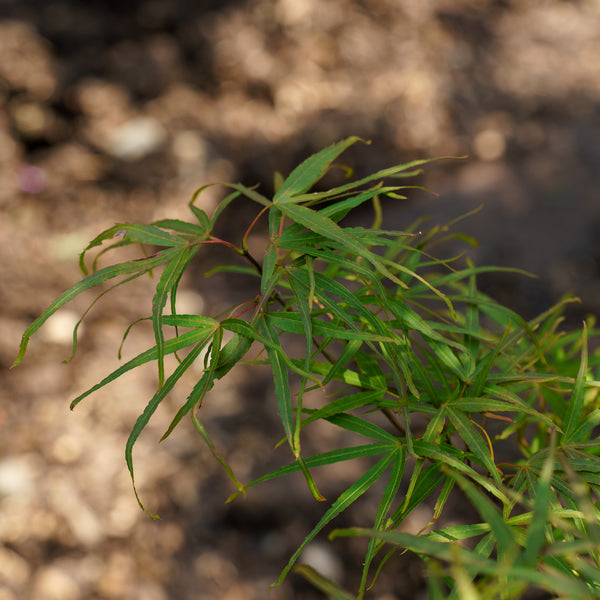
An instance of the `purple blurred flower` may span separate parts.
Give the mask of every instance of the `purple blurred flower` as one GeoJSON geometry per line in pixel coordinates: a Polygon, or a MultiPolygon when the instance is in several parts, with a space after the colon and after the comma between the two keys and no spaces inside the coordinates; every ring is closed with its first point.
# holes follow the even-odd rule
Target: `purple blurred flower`
{"type": "Polygon", "coordinates": [[[39,194],[45,189],[47,181],[46,172],[39,167],[31,165],[26,165],[19,171],[19,189],[28,194],[39,194]]]}

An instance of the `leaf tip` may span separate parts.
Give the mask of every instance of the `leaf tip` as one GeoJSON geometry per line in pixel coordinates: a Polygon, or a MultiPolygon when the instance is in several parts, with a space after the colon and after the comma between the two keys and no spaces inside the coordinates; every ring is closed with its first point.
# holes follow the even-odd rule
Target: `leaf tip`
{"type": "Polygon", "coordinates": [[[239,497],[242,493],[245,499],[247,497],[245,488],[242,489],[240,491],[240,489],[232,494],[226,499],[225,504],[228,504],[232,502],[238,497],[239,497]]]}
{"type": "Polygon", "coordinates": [[[26,353],[27,347],[29,340],[29,336],[23,335],[20,346],[19,351],[13,363],[9,368],[11,369],[19,365],[22,361],[26,353]]]}

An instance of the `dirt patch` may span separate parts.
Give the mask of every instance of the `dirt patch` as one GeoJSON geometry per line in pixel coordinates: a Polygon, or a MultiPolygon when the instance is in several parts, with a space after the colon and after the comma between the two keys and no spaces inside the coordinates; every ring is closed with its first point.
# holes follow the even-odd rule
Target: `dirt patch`
{"type": "MultiPolygon", "coordinates": [[[[475,261],[523,267],[541,275],[539,280],[509,277],[483,281],[487,290],[529,316],[571,290],[584,299],[571,318],[577,321],[600,304],[599,110],[600,13],[596,1],[552,2],[334,0],[219,2],[99,2],[8,0],[0,6],[0,237],[0,357],[5,368],[0,375],[0,565],[0,589],[6,598],[119,599],[320,598],[294,576],[281,588],[265,591],[321,512],[299,480],[255,490],[245,502],[223,505],[232,488],[187,423],[159,448],[157,441],[170,420],[166,410],[159,413],[136,450],[137,479],[143,499],[163,518],[155,523],[137,508],[123,458],[126,435],[154,389],[156,373],[150,368],[126,378],[69,413],[67,402],[118,365],[115,354],[125,327],[150,309],[149,280],[102,302],[88,315],[77,358],[66,367],[59,362],[70,354],[68,328],[88,306],[80,299],[35,341],[24,364],[9,373],[22,330],[60,293],[78,279],[77,252],[102,229],[119,222],[189,217],[186,204],[195,188],[207,182],[233,179],[270,188],[273,169],[287,172],[306,155],[350,134],[372,140],[372,146],[354,149],[347,158],[358,174],[421,156],[470,154],[467,160],[438,163],[420,180],[440,196],[415,192],[408,201],[385,207],[388,226],[401,229],[425,213],[438,224],[484,204],[484,209],[459,227],[480,240],[475,261]]],[[[218,443],[246,481],[289,457],[271,450],[281,435],[266,374],[241,370],[215,390],[204,416],[218,443]]],[[[215,310],[241,289],[231,278],[207,285],[199,266],[185,283],[188,306],[215,310]]],[[[400,561],[394,567],[411,575],[383,580],[376,598],[413,598],[422,587],[420,567],[400,561]]],[[[353,545],[330,558],[341,583],[351,589],[361,555],[353,545]]],[[[125,348],[132,355],[150,345],[151,332],[141,327],[125,348]]],[[[241,205],[224,235],[239,236],[249,212],[241,205]]],[[[329,479],[332,498],[355,473],[340,473],[329,479]]],[[[219,196],[212,187],[199,201],[209,211],[219,196]]],[[[169,401],[173,408],[184,400],[191,379],[169,401]]]]}

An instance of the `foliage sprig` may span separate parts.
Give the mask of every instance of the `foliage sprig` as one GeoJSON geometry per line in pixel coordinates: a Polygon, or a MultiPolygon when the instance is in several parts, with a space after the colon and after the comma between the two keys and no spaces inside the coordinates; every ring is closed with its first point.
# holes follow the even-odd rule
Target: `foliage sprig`
{"type": "MultiPolygon", "coordinates": [[[[344,151],[360,140],[351,137],[322,150],[301,163],[287,178],[276,176],[276,191],[272,199],[243,184],[224,184],[229,191],[211,217],[193,203],[206,187],[200,188],[188,205],[196,223],[167,219],[150,224],[120,223],[96,236],[81,255],[82,280],[63,294],[25,331],[15,366],[23,359],[30,338],[52,314],[82,292],[116,279],[118,286],[161,267],[150,309],[155,345],[131,359],[72,401],[71,407],[130,370],[152,361],[157,363],[157,389],[136,422],[127,441],[125,457],[133,481],[133,446],[154,413],[192,364],[203,359],[203,372],[161,439],[166,438],[187,414],[238,489],[229,501],[261,482],[300,471],[316,500],[325,501],[312,474],[318,468],[360,458],[370,459],[370,467],[333,501],[284,568],[277,583],[282,582],[308,543],[383,477],[386,481],[372,527],[334,531],[330,537],[365,536],[368,540],[357,599],[365,596],[373,570],[377,574],[396,549],[412,551],[426,560],[430,598],[520,598],[531,586],[543,589],[555,596],[581,600],[600,597],[600,476],[598,355],[588,356],[588,337],[599,333],[585,324],[580,331],[564,332],[559,329],[566,300],[536,318],[527,321],[477,288],[477,276],[501,269],[475,266],[468,260],[435,258],[430,251],[447,233],[438,227],[427,233],[382,230],[382,200],[401,198],[408,188],[401,180],[417,175],[428,160],[419,160],[385,169],[325,191],[314,188],[344,151]],[[239,482],[200,420],[201,406],[214,384],[242,361],[269,363],[284,437],[291,451],[291,462],[245,485],[239,482]],[[244,304],[233,306],[225,317],[176,313],[177,289],[194,256],[222,244],[244,259],[211,270],[255,276],[257,288],[244,304]],[[305,456],[301,440],[317,420],[364,439],[360,444],[305,456]],[[220,239],[212,232],[231,204],[244,198],[257,204],[258,212],[240,242],[220,239]],[[438,526],[450,496],[458,489],[479,514],[479,522],[438,526]],[[434,507],[431,522],[418,536],[401,531],[408,514],[424,502],[434,507]],[[263,257],[251,255],[245,240],[260,219],[268,220],[268,243],[263,257]],[[98,258],[129,245],[140,245],[142,257],[100,268],[98,258]],[[347,215],[368,202],[375,211],[374,226],[367,228],[344,225],[347,215]],[[281,335],[297,336],[305,350],[292,356],[281,335]],[[307,391],[332,389],[318,407],[307,401],[307,391]],[[520,458],[503,459],[502,447],[511,441],[520,458]],[[173,353],[179,360],[172,373],[166,371],[164,358],[173,353]],[[89,250],[100,249],[89,272],[86,260],[89,250]],[[426,425],[414,426],[416,415],[426,425]]],[[[332,598],[354,597],[307,567],[299,570],[332,598]]]]}

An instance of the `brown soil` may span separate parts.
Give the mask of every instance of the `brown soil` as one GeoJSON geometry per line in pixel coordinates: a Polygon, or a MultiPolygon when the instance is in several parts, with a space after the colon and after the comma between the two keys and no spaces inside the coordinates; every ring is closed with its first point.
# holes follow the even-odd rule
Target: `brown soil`
{"type": "MultiPolygon", "coordinates": [[[[471,254],[477,262],[523,267],[541,278],[499,277],[481,282],[492,294],[530,317],[572,290],[584,300],[569,316],[577,323],[600,304],[600,9],[596,1],[386,0],[119,1],[3,0],[0,4],[0,360],[0,598],[43,600],[194,600],[309,599],[323,597],[294,576],[278,589],[266,589],[323,510],[298,479],[253,488],[247,499],[224,505],[233,488],[187,421],[161,447],[156,444],[169,421],[169,410],[159,411],[136,448],[136,479],[142,499],[163,518],[154,522],[137,507],[123,457],[125,439],[156,385],[154,369],[141,370],[99,392],[70,413],[68,402],[119,364],[115,354],[127,324],[150,311],[151,280],[106,297],[86,318],[77,357],[68,365],[70,327],[88,306],[79,299],[35,337],[24,364],[9,372],[23,330],[60,293],[78,280],[77,253],[101,230],[117,222],[150,221],[164,217],[189,218],[186,204],[196,187],[211,181],[239,180],[269,192],[274,169],[286,172],[309,153],[351,134],[372,140],[371,146],[350,151],[348,161],[360,173],[422,156],[469,155],[465,160],[436,163],[420,181],[440,195],[415,192],[408,201],[386,206],[386,228],[403,228],[426,213],[442,224],[482,204],[484,209],[459,226],[481,243],[471,254]]],[[[281,435],[267,373],[241,369],[215,389],[203,410],[205,423],[244,482],[289,458],[274,446],[281,435]]],[[[184,285],[188,309],[216,312],[232,297],[243,299],[245,287],[228,278],[206,283],[200,264],[184,285]]],[[[399,557],[371,597],[385,600],[424,597],[419,563],[399,557]]],[[[361,544],[336,544],[326,556],[344,587],[355,588],[361,544]]],[[[341,468],[321,483],[331,499],[356,473],[341,468]]],[[[152,333],[142,325],[125,347],[129,356],[149,346],[152,333]]],[[[250,213],[240,205],[223,235],[238,236],[250,213]]],[[[337,524],[361,523],[374,510],[368,499],[337,524]]],[[[200,197],[199,205],[210,211],[219,197],[212,188],[200,197]]],[[[185,385],[169,399],[170,411],[186,398],[185,385]]],[[[414,515],[414,529],[428,521],[426,511],[414,515]]]]}

